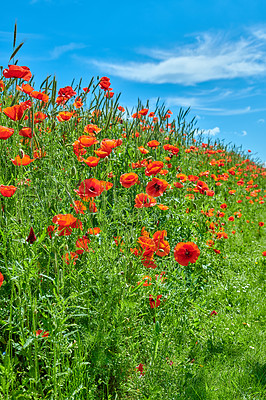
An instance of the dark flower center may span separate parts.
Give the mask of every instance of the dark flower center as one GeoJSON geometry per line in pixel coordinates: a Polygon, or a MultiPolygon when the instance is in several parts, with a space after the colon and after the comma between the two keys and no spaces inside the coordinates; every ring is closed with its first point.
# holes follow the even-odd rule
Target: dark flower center
{"type": "Polygon", "coordinates": [[[154,188],[157,192],[158,191],[160,190],[160,185],[157,183],[155,183],[154,188]]]}

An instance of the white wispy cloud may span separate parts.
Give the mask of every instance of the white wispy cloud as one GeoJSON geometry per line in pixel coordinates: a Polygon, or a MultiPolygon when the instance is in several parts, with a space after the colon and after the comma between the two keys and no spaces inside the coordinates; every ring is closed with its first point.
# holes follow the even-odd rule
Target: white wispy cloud
{"type": "Polygon", "coordinates": [[[242,136],[246,136],[247,135],[247,131],[245,130],[242,131],[242,136]]]}
{"type": "Polygon", "coordinates": [[[64,54],[68,52],[70,52],[74,50],[82,49],[86,47],[86,45],[82,43],[78,43],[72,42],[70,43],[65,45],[57,46],[51,51],[50,55],[51,59],[57,59],[64,54]]]}
{"type": "Polygon", "coordinates": [[[220,128],[218,127],[217,127],[210,129],[205,129],[199,130],[195,133],[199,135],[201,134],[202,135],[214,136],[220,133],[220,128]]]}
{"type": "Polygon", "coordinates": [[[90,60],[88,61],[107,73],[126,79],[138,82],[155,83],[161,84],[165,83],[180,84],[186,86],[208,81],[239,78],[251,78],[266,75],[266,31],[261,30],[257,30],[245,37],[238,39],[232,39],[219,35],[214,35],[210,33],[204,33],[197,36],[194,44],[184,45],[173,50],[157,49],[145,49],[141,52],[150,57],[152,61],[124,62],[119,63],[111,61],[90,60]]]}

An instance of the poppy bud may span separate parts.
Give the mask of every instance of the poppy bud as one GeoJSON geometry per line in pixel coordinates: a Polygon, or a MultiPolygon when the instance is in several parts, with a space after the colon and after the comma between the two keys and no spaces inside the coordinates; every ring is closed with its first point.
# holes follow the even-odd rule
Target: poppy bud
{"type": "Polygon", "coordinates": [[[33,228],[31,227],[29,235],[27,239],[25,240],[29,243],[32,244],[36,241],[36,237],[34,233],[33,228]]]}

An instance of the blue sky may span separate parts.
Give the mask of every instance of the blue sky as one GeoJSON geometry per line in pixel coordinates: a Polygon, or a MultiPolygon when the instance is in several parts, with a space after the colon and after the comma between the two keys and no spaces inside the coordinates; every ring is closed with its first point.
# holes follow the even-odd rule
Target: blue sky
{"type": "Polygon", "coordinates": [[[222,139],[226,143],[232,142],[246,150],[251,149],[254,157],[266,162],[266,2],[262,0],[188,0],[184,1],[174,0],[111,1],[69,0],[16,0],[1,4],[0,43],[0,65],[6,67],[12,51],[14,25],[17,20],[18,34],[17,42],[26,41],[18,54],[19,64],[28,66],[35,75],[36,89],[48,75],[55,75],[60,86],[70,85],[74,77],[77,83],[82,76],[84,87],[94,77],[108,76],[115,93],[121,93],[120,104],[131,108],[137,105],[138,97],[144,105],[148,99],[151,111],[158,97],[176,116],[180,107],[191,107],[190,117],[197,117],[199,129],[204,130],[204,135],[222,139]]]}

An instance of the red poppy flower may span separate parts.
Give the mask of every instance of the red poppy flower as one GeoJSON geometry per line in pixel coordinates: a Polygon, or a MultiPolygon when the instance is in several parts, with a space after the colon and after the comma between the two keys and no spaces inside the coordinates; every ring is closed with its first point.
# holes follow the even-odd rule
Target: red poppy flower
{"type": "Polygon", "coordinates": [[[158,231],[154,233],[153,238],[154,241],[156,246],[156,255],[160,256],[161,257],[168,255],[170,252],[170,246],[168,242],[164,238],[167,234],[166,230],[162,230],[164,231],[158,231]]]}
{"type": "Polygon", "coordinates": [[[56,103],[59,104],[63,104],[72,97],[76,95],[76,93],[72,88],[71,86],[67,86],[65,87],[60,89],[58,93],[58,98],[57,96],[56,103]]]}
{"type": "Polygon", "coordinates": [[[71,253],[66,253],[66,254],[62,256],[63,261],[68,265],[69,265],[71,260],[75,260],[73,262],[73,265],[76,265],[75,259],[76,261],[78,258],[78,254],[75,253],[77,252],[69,252],[71,253]]]}
{"type": "Polygon", "coordinates": [[[164,165],[165,164],[161,161],[153,161],[148,164],[145,170],[145,174],[146,176],[150,176],[155,175],[160,172],[164,165]]]}
{"type": "Polygon", "coordinates": [[[84,133],[88,133],[91,136],[93,136],[101,131],[102,129],[97,126],[98,125],[93,124],[89,124],[84,127],[84,133]]]}
{"type": "Polygon", "coordinates": [[[159,146],[160,144],[161,143],[156,140],[151,140],[153,141],[149,141],[147,144],[148,147],[155,148],[159,146]]]}
{"type": "Polygon", "coordinates": [[[30,96],[36,99],[43,101],[45,103],[47,103],[49,100],[49,96],[44,92],[32,91],[30,94],[30,96]]]}
{"type": "Polygon", "coordinates": [[[144,365],[140,363],[136,368],[137,371],[140,372],[140,375],[143,376],[145,375],[144,368],[143,370],[144,365]]]}
{"type": "Polygon", "coordinates": [[[73,112],[63,111],[61,112],[59,112],[59,114],[57,116],[58,121],[61,122],[70,120],[71,116],[72,118],[73,112]]]}
{"type": "Polygon", "coordinates": [[[14,158],[16,159],[11,159],[12,163],[17,166],[25,166],[29,164],[34,161],[36,160],[34,159],[30,159],[30,156],[26,155],[25,154],[22,158],[18,155],[14,158]]]}
{"type": "Polygon", "coordinates": [[[4,77],[7,78],[21,78],[26,81],[29,81],[32,75],[29,68],[25,66],[12,65],[8,65],[8,69],[4,69],[3,72],[4,77]]]}
{"type": "Polygon", "coordinates": [[[30,231],[28,238],[25,240],[29,243],[32,244],[37,240],[33,229],[31,226],[30,231]]]}
{"type": "Polygon", "coordinates": [[[2,273],[0,271],[0,288],[2,286],[4,279],[4,277],[2,273]]]}
{"type": "Polygon", "coordinates": [[[75,211],[78,215],[78,213],[83,214],[85,213],[83,212],[87,209],[86,207],[81,201],[77,200],[75,201],[74,202],[74,207],[71,203],[70,205],[72,208],[73,206],[75,211]]]}
{"type": "Polygon", "coordinates": [[[177,188],[183,188],[184,187],[181,182],[174,182],[173,185],[177,188]]]}
{"type": "Polygon", "coordinates": [[[21,129],[20,128],[19,135],[21,136],[29,138],[32,138],[33,134],[32,133],[32,129],[29,127],[25,127],[21,129]]]}
{"type": "Polygon", "coordinates": [[[259,227],[263,227],[264,226],[264,222],[260,222],[258,223],[259,227]]]}
{"type": "Polygon", "coordinates": [[[95,137],[84,135],[83,135],[79,137],[78,140],[82,146],[87,147],[89,147],[97,143],[99,143],[97,139],[95,139],[95,137]]]}
{"type": "Polygon", "coordinates": [[[100,148],[98,150],[94,150],[94,153],[100,158],[105,158],[109,156],[111,152],[111,149],[110,151],[106,151],[100,148]]]}
{"type": "Polygon", "coordinates": [[[144,257],[153,255],[153,254],[156,249],[156,245],[153,239],[146,236],[140,236],[138,239],[138,243],[139,243],[142,249],[141,253],[144,257]]]}
{"type": "Polygon", "coordinates": [[[195,243],[191,242],[180,242],[175,246],[174,253],[174,257],[177,262],[181,265],[183,266],[187,266],[189,262],[191,263],[195,263],[198,258],[200,254],[200,251],[198,247],[195,243]]]}
{"type": "Polygon", "coordinates": [[[263,251],[262,254],[262,256],[266,257],[266,251],[263,251]]]}
{"type": "Polygon", "coordinates": [[[12,136],[14,133],[14,129],[2,126],[0,126],[0,139],[5,140],[12,136]]]}
{"type": "Polygon", "coordinates": [[[85,179],[80,185],[77,191],[76,189],[75,191],[82,199],[87,198],[96,197],[100,195],[103,192],[104,188],[98,180],[94,178],[89,178],[91,179],[85,179]]]}
{"type": "Polygon", "coordinates": [[[164,192],[168,186],[168,182],[165,181],[165,180],[154,177],[147,185],[146,187],[146,191],[148,195],[155,197],[161,196],[164,192]]]}
{"type": "Polygon", "coordinates": [[[143,146],[139,146],[141,147],[138,147],[139,151],[143,154],[145,154],[149,153],[149,150],[145,149],[143,146]]]}
{"type": "Polygon", "coordinates": [[[0,192],[2,196],[7,197],[12,197],[16,191],[17,187],[11,185],[7,186],[3,185],[0,185],[0,192]]]}
{"type": "Polygon", "coordinates": [[[81,98],[77,97],[75,100],[75,102],[73,104],[75,108],[81,108],[83,106],[83,102],[82,102],[81,98]]]}
{"type": "Polygon", "coordinates": [[[29,95],[31,95],[29,94],[35,90],[33,89],[35,88],[31,87],[31,85],[22,83],[22,85],[21,86],[17,85],[16,88],[16,89],[25,93],[29,95]]]}
{"type": "Polygon", "coordinates": [[[35,125],[36,123],[40,123],[45,119],[47,118],[47,115],[43,113],[40,110],[38,113],[37,111],[34,115],[34,121],[35,125]]]}
{"type": "Polygon", "coordinates": [[[74,227],[75,223],[76,225],[77,218],[76,218],[71,214],[57,214],[59,215],[55,215],[52,220],[54,224],[56,224],[63,228],[66,227],[74,227]]]}
{"type": "Polygon", "coordinates": [[[0,92],[3,91],[4,91],[5,87],[5,85],[3,81],[1,79],[0,81],[0,92]]]}
{"type": "Polygon", "coordinates": [[[116,140],[114,139],[110,139],[106,138],[102,140],[101,145],[101,149],[104,151],[111,152],[113,148],[114,149],[118,145],[116,140]]]}
{"type": "Polygon", "coordinates": [[[157,205],[159,209],[160,208],[162,210],[167,210],[170,208],[167,206],[162,204],[158,204],[160,205],[157,205]]]}
{"type": "Polygon", "coordinates": [[[110,85],[111,85],[110,80],[108,77],[102,77],[100,80],[99,85],[101,89],[105,90],[105,91],[109,89],[110,85]]]}
{"type": "Polygon", "coordinates": [[[214,310],[210,313],[210,316],[214,316],[213,315],[215,316],[218,315],[218,312],[214,310]]]}
{"type": "Polygon", "coordinates": [[[128,173],[126,173],[120,176],[120,182],[123,187],[128,188],[134,185],[138,182],[139,179],[137,174],[132,172],[128,173]]]}
{"type": "Polygon", "coordinates": [[[103,188],[103,190],[106,190],[107,191],[113,187],[113,183],[106,181],[100,180],[102,181],[99,181],[103,188]]]}
{"type": "Polygon", "coordinates": [[[135,199],[135,203],[134,207],[137,208],[146,208],[155,206],[157,202],[153,197],[149,195],[144,193],[141,193],[137,195],[135,199]]]}
{"type": "Polygon", "coordinates": [[[43,337],[48,337],[49,336],[49,332],[48,331],[44,331],[40,329],[36,331],[36,337],[40,336],[41,335],[43,337]]]}
{"type": "Polygon", "coordinates": [[[100,158],[91,156],[86,159],[82,159],[83,162],[87,164],[85,165],[87,165],[92,168],[92,167],[96,167],[98,164],[100,160],[100,158]]]}
{"type": "Polygon", "coordinates": [[[151,309],[152,308],[154,308],[159,306],[161,302],[160,301],[160,297],[161,299],[162,295],[158,295],[156,299],[156,302],[150,294],[149,296],[149,300],[151,309]]]}
{"type": "Polygon", "coordinates": [[[98,235],[101,231],[102,230],[98,227],[93,227],[95,228],[89,228],[87,232],[87,234],[94,235],[98,235]]]}
{"type": "Polygon", "coordinates": [[[77,239],[76,244],[76,248],[77,246],[79,250],[76,250],[77,255],[78,254],[82,254],[84,251],[89,252],[88,244],[90,243],[90,238],[89,240],[86,236],[82,236],[84,237],[77,239]]]}
{"type": "Polygon", "coordinates": [[[76,155],[80,161],[82,161],[81,156],[86,154],[87,151],[86,151],[78,140],[77,140],[71,145],[73,146],[73,150],[76,155]]]}
{"type": "Polygon", "coordinates": [[[11,107],[6,107],[8,108],[3,109],[4,114],[10,118],[11,119],[15,121],[22,119],[24,112],[24,107],[20,105],[15,105],[11,107]]]}

